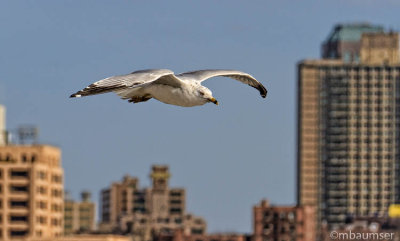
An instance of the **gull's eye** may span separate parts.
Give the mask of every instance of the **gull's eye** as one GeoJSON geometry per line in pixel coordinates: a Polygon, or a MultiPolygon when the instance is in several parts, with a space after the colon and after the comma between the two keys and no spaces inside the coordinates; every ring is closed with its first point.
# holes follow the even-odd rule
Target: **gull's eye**
{"type": "Polygon", "coordinates": [[[201,91],[199,91],[199,94],[202,96],[204,96],[205,93],[201,91]]]}

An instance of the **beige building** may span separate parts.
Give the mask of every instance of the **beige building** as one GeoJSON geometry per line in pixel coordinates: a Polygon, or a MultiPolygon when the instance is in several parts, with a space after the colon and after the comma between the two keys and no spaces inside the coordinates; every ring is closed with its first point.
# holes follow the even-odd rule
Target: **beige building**
{"type": "Polygon", "coordinates": [[[163,231],[171,231],[180,228],[184,229],[186,234],[202,234],[206,232],[206,223],[202,218],[186,213],[185,206],[185,190],[181,188],[170,188],[168,182],[170,175],[167,166],[154,165],[150,175],[152,182],[152,187],[143,189],[139,188],[138,179],[126,175],[122,181],[114,183],[108,188],[101,191],[101,223],[99,229],[103,232],[119,232],[132,234],[136,240],[150,240],[153,234],[163,231]]]}
{"type": "Polygon", "coordinates": [[[91,194],[88,192],[81,192],[81,201],[73,201],[67,194],[64,200],[64,234],[68,235],[79,232],[80,233],[84,233],[89,232],[95,230],[95,203],[91,201],[91,194]]]}
{"type": "Polygon", "coordinates": [[[400,78],[399,37],[398,33],[388,33],[380,32],[355,34],[342,28],[343,32],[335,33],[338,39],[357,38],[360,43],[360,58],[349,61],[339,58],[300,61],[298,68],[298,205],[313,205],[317,207],[317,224],[327,222],[331,228],[343,224],[349,215],[362,216],[381,216],[387,213],[389,205],[399,202],[400,174],[400,78]]]}
{"type": "Polygon", "coordinates": [[[361,47],[360,54],[362,63],[367,63],[373,65],[387,65],[399,64],[400,60],[400,56],[399,45],[400,41],[398,33],[390,32],[392,33],[380,33],[378,34],[364,33],[361,40],[361,47]]]}
{"type": "Polygon", "coordinates": [[[24,238],[50,238],[62,235],[63,231],[63,170],[61,166],[61,152],[59,148],[46,145],[8,145],[4,146],[0,146],[0,240],[20,240],[24,238]]]}
{"type": "Polygon", "coordinates": [[[280,240],[307,241],[312,241],[316,240],[315,210],[315,207],[311,206],[271,206],[267,200],[262,200],[261,203],[253,208],[253,241],[270,241],[280,240]]]}

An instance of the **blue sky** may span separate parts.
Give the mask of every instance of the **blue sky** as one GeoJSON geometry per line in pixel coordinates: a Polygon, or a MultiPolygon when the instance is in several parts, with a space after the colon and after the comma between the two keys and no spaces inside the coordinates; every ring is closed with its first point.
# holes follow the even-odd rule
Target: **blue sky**
{"type": "Polygon", "coordinates": [[[321,43],[336,23],[369,22],[400,31],[399,15],[400,5],[396,0],[256,1],[106,1],[98,0],[76,1],[32,1],[0,1],[0,102],[8,108],[8,129],[14,129],[21,124],[34,124],[40,127],[40,142],[61,146],[63,153],[63,165],[65,172],[65,186],[77,199],[82,189],[92,190],[96,202],[100,190],[128,174],[139,177],[142,186],[150,185],[148,175],[152,164],[169,164],[172,173],[171,186],[187,188],[187,210],[207,219],[210,232],[223,231],[251,232],[252,206],[267,197],[274,204],[295,204],[296,130],[296,63],[303,58],[319,58],[321,43]],[[209,104],[201,107],[187,108],[166,105],[153,100],[135,105],[121,100],[113,94],[102,95],[79,99],[68,99],[70,94],[97,80],[113,75],[124,74],[144,68],[169,68],[177,73],[192,70],[210,68],[238,69],[252,74],[269,89],[268,98],[262,99],[256,90],[229,79],[219,78],[203,82],[220,102],[219,106],[209,104]]]}

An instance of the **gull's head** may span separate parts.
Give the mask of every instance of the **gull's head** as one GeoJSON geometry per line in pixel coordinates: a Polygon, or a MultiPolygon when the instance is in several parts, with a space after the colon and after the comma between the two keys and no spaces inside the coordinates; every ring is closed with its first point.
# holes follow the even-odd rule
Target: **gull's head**
{"type": "Polygon", "coordinates": [[[207,88],[203,86],[201,86],[197,91],[198,96],[203,99],[204,99],[205,102],[211,102],[217,105],[218,105],[218,101],[212,96],[212,91],[207,88]]]}

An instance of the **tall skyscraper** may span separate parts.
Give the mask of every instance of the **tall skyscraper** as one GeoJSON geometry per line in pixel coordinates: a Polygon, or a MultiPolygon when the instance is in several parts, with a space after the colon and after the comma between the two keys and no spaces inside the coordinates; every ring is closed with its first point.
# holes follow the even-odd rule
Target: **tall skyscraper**
{"type": "Polygon", "coordinates": [[[24,238],[52,238],[62,235],[63,231],[63,170],[61,166],[61,152],[59,148],[46,145],[6,145],[0,147],[0,240],[20,240],[24,238]]]}
{"type": "Polygon", "coordinates": [[[385,33],[381,27],[354,24],[337,26],[324,44],[324,59],[300,61],[298,68],[298,205],[313,205],[317,207],[317,220],[319,225],[325,220],[331,228],[343,224],[348,216],[386,216],[389,205],[400,202],[400,168],[400,62],[399,33],[385,33]],[[351,39],[353,48],[345,48],[343,41],[351,39]]]}
{"type": "Polygon", "coordinates": [[[101,221],[99,230],[103,232],[112,232],[114,231],[131,234],[135,240],[151,240],[153,235],[163,231],[170,232],[179,228],[183,229],[185,234],[202,234],[206,232],[206,223],[202,218],[186,213],[185,202],[185,190],[181,188],[170,188],[168,184],[170,176],[168,166],[158,165],[153,165],[150,176],[152,183],[152,188],[139,188],[138,179],[134,177],[125,176],[122,181],[114,183],[108,188],[102,190],[101,195],[101,221]]]}

